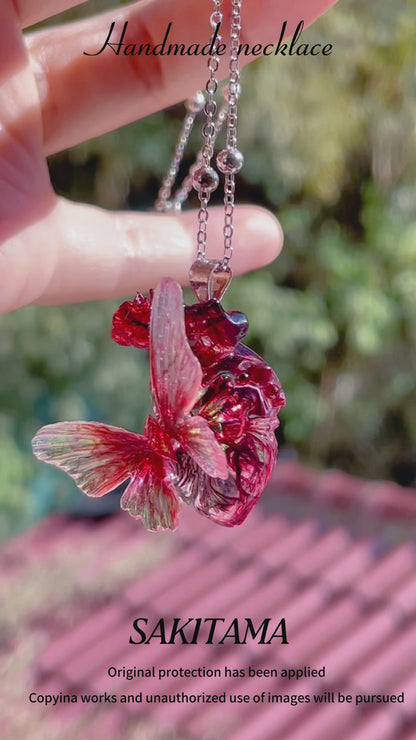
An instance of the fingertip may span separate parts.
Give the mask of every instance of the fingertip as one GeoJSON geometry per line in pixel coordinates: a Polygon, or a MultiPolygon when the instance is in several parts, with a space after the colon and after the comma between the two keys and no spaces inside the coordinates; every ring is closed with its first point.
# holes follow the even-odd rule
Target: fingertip
{"type": "Polygon", "coordinates": [[[274,214],[264,208],[255,206],[240,206],[236,211],[235,225],[234,262],[235,272],[244,272],[262,267],[274,261],[280,253],[282,248],[284,239],[282,227],[274,214]]]}

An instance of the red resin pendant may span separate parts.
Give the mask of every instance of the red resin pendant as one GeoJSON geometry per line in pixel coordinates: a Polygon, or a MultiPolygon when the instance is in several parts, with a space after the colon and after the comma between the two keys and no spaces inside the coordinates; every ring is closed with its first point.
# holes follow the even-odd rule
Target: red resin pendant
{"type": "Polygon", "coordinates": [[[234,526],[242,523],[261,495],[277,459],[277,445],[274,431],[279,424],[278,413],[285,403],[285,397],[275,373],[259,356],[241,343],[249,327],[245,315],[235,311],[226,312],[216,300],[184,307],[181,287],[174,281],[166,277],[148,299],[138,293],[134,300],[123,303],[114,315],[112,337],[120,345],[149,349],[153,416],[148,416],[143,436],[95,422],[65,422],[42,427],[33,440],[34,453],[40,459],[61,468],[71,475],[81,490],[89,496],[102,496],[129,478],[129,483],[121,499],[121,506],[133,516],[141,519],[148,530],[175,529],[181,500],[218,524],[234,526]]]}

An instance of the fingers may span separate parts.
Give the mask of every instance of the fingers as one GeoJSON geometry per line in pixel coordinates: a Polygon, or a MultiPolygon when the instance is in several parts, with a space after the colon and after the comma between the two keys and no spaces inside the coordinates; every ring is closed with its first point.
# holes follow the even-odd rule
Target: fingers
{"type": "Polygon", "coordinates": [[[25,28],[75,6],[85,2],[88,0],[14,0],[16,9],[20,22],[21,27],[25,28]]]}
{"type": "MultiPolygon", "coordinates": [[[[196,255],[196,219],[194,211],[179,215],[164,215],[132,213],[114,213],[57,199],[53,212],[38,225],[29,227],[17,237],[6,242],[0,253],[0,313],[4,313],[27,303],[58,304],[134,295],[137,290],[148,291],[164,276],[170,276],[185,285],[188,281],[188,270],[196,255]]],[[[275,258],[281,249],[283,239],[279,224],[270,213],[256,207],[241,207],[236,209],[233,272],[237,274],[261,267],[275,258]]],[[[223,208],[213,208],[209,218],[208,257],[221,258],[222,252],[223,208]]]]}
{"type": "MultiPolygon", "coordinates": [[[[200,87],[207,75],[207,58],[199,52],[209,40],[208,10],[201,11],[201,4],[190,0],[152,0],[138,3],[82,21],[35,33],[28,37],[28,44],[37,78],[42,107],[45,152],[49,154],[121,126],[184,99],[200,87]],[[159,51],[169,28],[164,52],[170,44],[183,44],[186,50],[193,45],[194,53],[161,54],[151,51],[159,46],[159,51]]],[[[291,36],[302,18],[306,26],[337,0],[247,0],[243,6],[242,41],[251,44],[278,44],[283,22],[287,21],[286,35],[291,36]]],[[[246,63],[255,57],[241,55],[241,62],[246,63]]],[[[224,13],[229,12],[230,2],[223,4],[224,13]]],[[[285,61],[276,57],[276,65],[285,61]]],[[[229,43],[224,30],[224,42],[229,43]]],[[[227,76],[224,68],[221,76],[227,76]]]]}

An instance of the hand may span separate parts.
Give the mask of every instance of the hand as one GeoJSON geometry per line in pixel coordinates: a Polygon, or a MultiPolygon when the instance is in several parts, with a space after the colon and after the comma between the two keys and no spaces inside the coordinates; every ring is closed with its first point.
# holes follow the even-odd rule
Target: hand
{"type": "MultiPolygon", "coordinates": [[[[206,78],[206,57],[157,56],[153,57],[115,55],[110,49],[95,57],[82,54],[102,47],[113,19],[120,31],[126,19],[129,23],[127,41],[160,43],[170,20],[173,28],[169,42],[206,43],[210,4],[188,0],[157,0],[141,2],[78,22],[24,35],[21,29],[76,4],[81,0],[2,0],[0,15],[0,314],[29,303],[54,304],[117,297],[153,287],[164,274],[184,283],[195,253],[196,213],[175,216],[124,212],[115,213],[63,200],[52,191],[45,156],[114,129],[188,97],[206,78]]],[[[308,24],[336,0],[246,0],[243,9],[243,40],[252,44],[276,42],[284,19],[291,34],[301,18],[308,24]]],[[[237,207],[233,272],[242,273],[270,262],[280,251],[282,239],[281,229],[272,215],[255,207],[237,207]]],[[[218,256],[223,216],[221,209],[211,209],[208,256],[218,256]]]]}

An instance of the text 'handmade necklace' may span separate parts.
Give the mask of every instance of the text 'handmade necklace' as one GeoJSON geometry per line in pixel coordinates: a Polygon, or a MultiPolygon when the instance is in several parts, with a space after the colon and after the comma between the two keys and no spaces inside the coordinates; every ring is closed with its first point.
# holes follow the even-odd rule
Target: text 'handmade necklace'
{"type": "Polygon", "coordinates": [[[95,422],[63,422],[42,427],[32,442],[36,457],[66,471],[86,495],[97,497],[105,494],[129,480],[120,505],[152,531],[176,528],[181,502],[186,503],[214,522],[231,527],[242,523],[261,495],[277,459],[277,444],[274,432],[278,425],[278,414],[286,401],[276,374],[261,358],[241,342],[248,330],[248,321],[242,312],[224,310],[219,302],[231,279],[235,175],[242,167],[243,157],[237,146],[237,101],[240,93],[238,52],[241,24],[241,0],[231,0],[229,80],[225,95],[226,102],[218,114],[214,97],[217,87],[222,0],[213,0],[211,49],[205,93],[199,92],[187,104],[187,114],[167,176],[163,182],[156,205],[158,211],[179,210],[193,186],[198,192],[200,203],[198,218],[197,257],[190,270],[190,283],[198,300],[196,304],[184,307],[182,290],[174,280],[165,277],[148,298],[138,293],[134,300],[123,303],[114,315],[112,338],[121,345],[149,350],[153,416],[148,416],[143,435],[95,422]],[[219,184],[219,177],[212,164],[216,137],[224,120],[226,125],[226,146],[216,156],[217,167],[224,175],[224,249],[222,259],[206,259],[208,207],[211,193],[219,184]],[[172,198],[171,193],[196,115],[203,110],[205,117],[202,149],[189,175],[172,198]]]}

